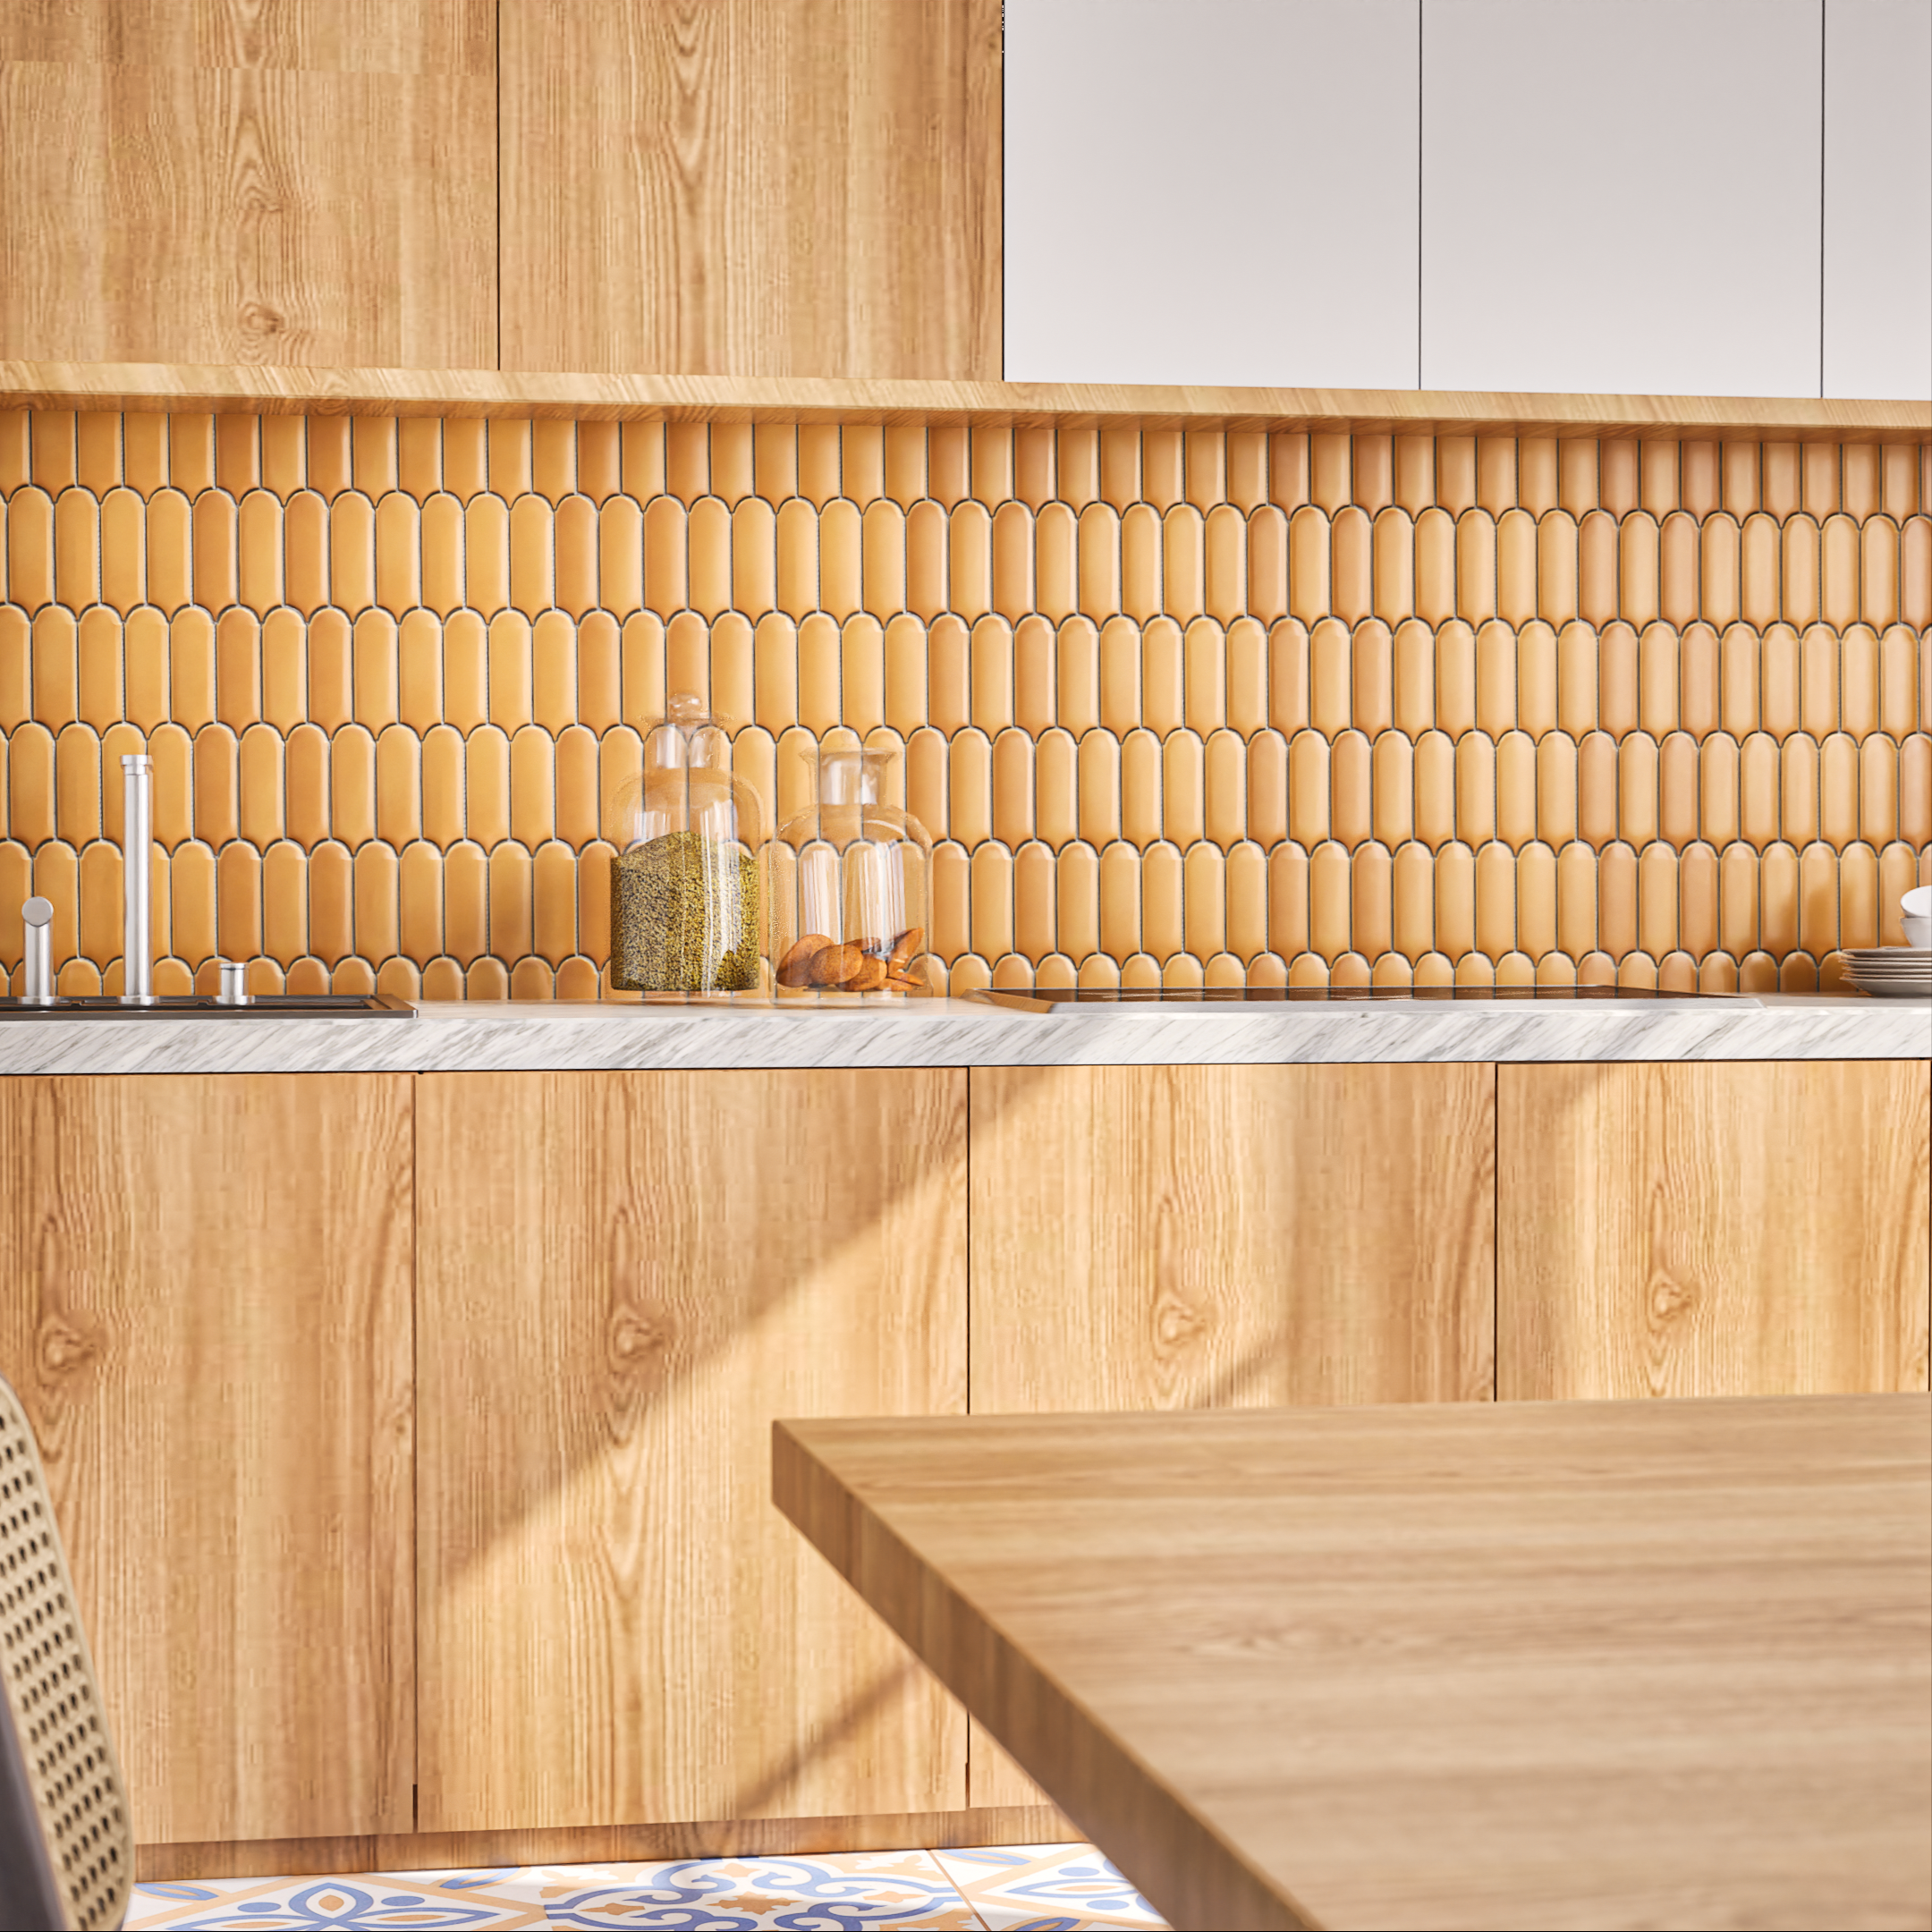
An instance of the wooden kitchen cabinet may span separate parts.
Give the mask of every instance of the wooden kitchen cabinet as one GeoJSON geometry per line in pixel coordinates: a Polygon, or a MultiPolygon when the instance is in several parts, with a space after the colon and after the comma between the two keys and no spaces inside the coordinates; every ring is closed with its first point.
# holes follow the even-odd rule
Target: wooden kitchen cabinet
{"type": "Polygon", "coordinates": [[[1498,1393],[1506,1399],[1883,1392],[1928,1386],[1928,1214],[1932,1214],[1932,1069],[1920,1062],[1502,1065],[1498,1070],[1498,1393]]]}
{"type": "MultiPolygon", "coordinates": [[[[403,1867],[512,1855],[466,1834],[665,1826],[663,1842],[580,1855],[673,1855],[726,1820],[763,1820],[788,1846],[879,1843],[880,1821],[1043,1801],[768,1503],[774,1418],[1925,1388],[1932,1274],[1932,1068],[1923,1062],[7,1078],[0,1086],[0,1358],[39,1435],[151,1874],[403,1867]]],[[[971,1829],[1042,1835],[1044,1813],[982,1817],[971,1829]]]]}
{"type": "Polygon", "coordinates": [[[1493,1068],[1357,1065],[987,1069],[972,1072],[972,1412],[991,1413],[1482,1399],[1492,1394],[1493,1068]]]}
{"type": "Polygon", "coordinates": [[[769,1504],[771,1421],[787,1416],[961,1413],[965,1404],[965,1073],[833,1071],[422,1075],[417,1135],[420,1831],[957,1810],[964,1803],[965,1729],[959,1708],[769,1504]]]}
{"type": "Polygon", "coordinates": [[[1001,372],[1001,8],[996,0],[818,0],[807,8],[758,0],[500,0],[502,369],[999,380],[1001,372]]]}
{"type": "Polygon", "coordinates": [[[37,1432],[141,1843],[368,1835],[409,1829],[413,1768],[411,1335],[411,1080],[408,1075],[10,1078],[0,1086],[0,1368],[21,1395],[37,1432]]]}
{"type": "Polygon", "coordinates": [[[497,361],[496,9],[489,0],[313,0],[263,7],[257,0],[208,0],[160,6],[114,0],[8,0],[0,21],[0,359],[436,367],[494,366],[497,361]]]}
{"type": "MultiPolygon", "coordinates": [[[[1494,1069],[1489,1066],[990,1068],[972,1072],[971,1411],[1000,1413],[1486,1399],[1493,1393],[1494,1069]]],[[[974,1806],[1039,1802],[1039,1790],[975,1725],[970,1797],[974,1806]]]]}

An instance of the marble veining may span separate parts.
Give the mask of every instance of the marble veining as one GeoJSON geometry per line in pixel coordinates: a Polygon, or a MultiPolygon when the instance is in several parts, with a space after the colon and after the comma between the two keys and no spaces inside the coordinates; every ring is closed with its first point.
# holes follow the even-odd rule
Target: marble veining
{"type": "Polygon", "coordinates": [[[595,1003],[455,1003],[424,1004],[412,1023],[352,1017],[225,1020],[49,1020],[0,1024],[0,1074],[64,1074],[969,1066],[1932,1058],[1932,1003],[1842,996],[1765,995],[1756,1002],[1656,1002],[1609,1009],[1383,1003],[1369,1006],[1305,1005],[1226,1010],[1150,1006],[1048,1016],[997,1009],[969,1000],[935,1000],[877,1010],[792,1011],[748,1006],[670,1007],[595,1003]]]}

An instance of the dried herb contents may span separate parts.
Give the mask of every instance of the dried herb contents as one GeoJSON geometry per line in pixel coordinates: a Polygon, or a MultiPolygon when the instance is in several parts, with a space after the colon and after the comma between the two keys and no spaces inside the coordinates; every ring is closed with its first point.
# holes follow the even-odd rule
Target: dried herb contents
{"type": "Polygon", "coordinates": [[[613,984],[626,991],[687,993],[755,990],[758,983],[758,892],[757,862],[743,844],[679,830],[615,855],[613,860],[613,984]]]}

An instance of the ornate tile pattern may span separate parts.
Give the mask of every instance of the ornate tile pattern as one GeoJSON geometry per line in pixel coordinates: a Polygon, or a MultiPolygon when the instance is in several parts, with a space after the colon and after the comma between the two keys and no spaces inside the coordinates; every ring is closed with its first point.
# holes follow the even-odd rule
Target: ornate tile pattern
{"type": "Polygon", "coordinates": [[[277,1932],[509,1932],[509,1928],[544,1928],[548,1924],[537,1889],[513,1868],[485,1872],[196,1881],[139,1885],[127,1922],[130,1932],[240,1932],[240,1928],[260,1927],[277,1932]]]}
{"type": "Polygon", "coordinates": [[[677,1932],[862,1932],[874,1928],[923,1932],[969,1932],[1023,1927],[1058,1932],[1120,1926],[1160,1928],[1161,1923],[1116,1870],[1089,1846],[1063,1845],[962,1852],[905,1852],[696,1860],[666,1862],[295,1879],[215,1880],[139,1885],[128,1922],[131,1932],[237,1932],[247,1926],[333,1932],[436,1928],[477,1932],[515,1928],[572,1928],[588,1932],[626,1927],[677,1928],[677,1932]]]}
{"type": "Polygon", "coordinates": [[[543,1890],[550,1926],[594,1931],[613,1927],[704,1927],[731,1932],[773,1926],[807,1932],[858,1932],[862,1928],[930,1928],[936,1932],[977,1932],[979,1922],[930,1852],[826,1854],[807,1857],[750,1857],[607,1868],[600,1872],[558,1870],[543,1890]]]}
{"type": "Polygon", "coordinates": [[[21,900],[47,896],[64,991],[118,987],[120,753],[145,744],[156,760],[157,991],[211,983],[214,955],[256,957],[257,988],[536,998],[591,995],[606,983],[613,802],[668,693],[690,690],[734,720],[737,763],[782,817],[801,803],[799,748],[836,736],[897,746],[906,801],[936,838],[932,943],[952,991],[1000,985],[1575,981],[1807,989],[1838,947],[1898,940],[1896,899],[1932,869],[1932,445],[1351,435],[926,424],[676,423],[0,411],[0,967],[18,970],[21,900]]]}
{"type": "Polygon", "coordinates": [[[1083,1932],[1092,1927],[1162,1928],[1165,1923],[1114,1865],[1091,1846],[1083,1843],[936,1852],[935,1855],[988,1932],[1083,1932]]]}
{"type": "Polygon", "coordinates": [[[248,1926],[321,1932],[455,1928],[572,1928],[587,1932],[633,1926],[694,1932],[862,1932],[872,1928],[943,1932],[1078,1932],[1120,1926],[1161,1930],[1163,1923],[1117,1870],[1089,1845],[1072,1844],[966,1851],[852,1853],[293,1879],[215,1880],[139,1885],[128,1922],[131,1932],[236,1932],[248,1926]]]}

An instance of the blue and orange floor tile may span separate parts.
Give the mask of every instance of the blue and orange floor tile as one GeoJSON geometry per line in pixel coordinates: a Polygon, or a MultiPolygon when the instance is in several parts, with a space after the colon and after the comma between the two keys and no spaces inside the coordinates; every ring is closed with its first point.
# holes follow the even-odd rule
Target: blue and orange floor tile
{"type": "Polygon", "coordinates": [[[776,1857],[746,1856],[669,1861],[296,1878],[216,1879],[140,1885],[127,1919],[128,1932],[511,1932],[511,1928],[657,1928],[660,1932],[861,1932],[861,1928],[920,1928],[920,1932],[1084,1932],[1106,1927],[1160,1931],[1163,1922],[1124,1877],[1090,1845],[1060,1844],[776,1857]]]}

